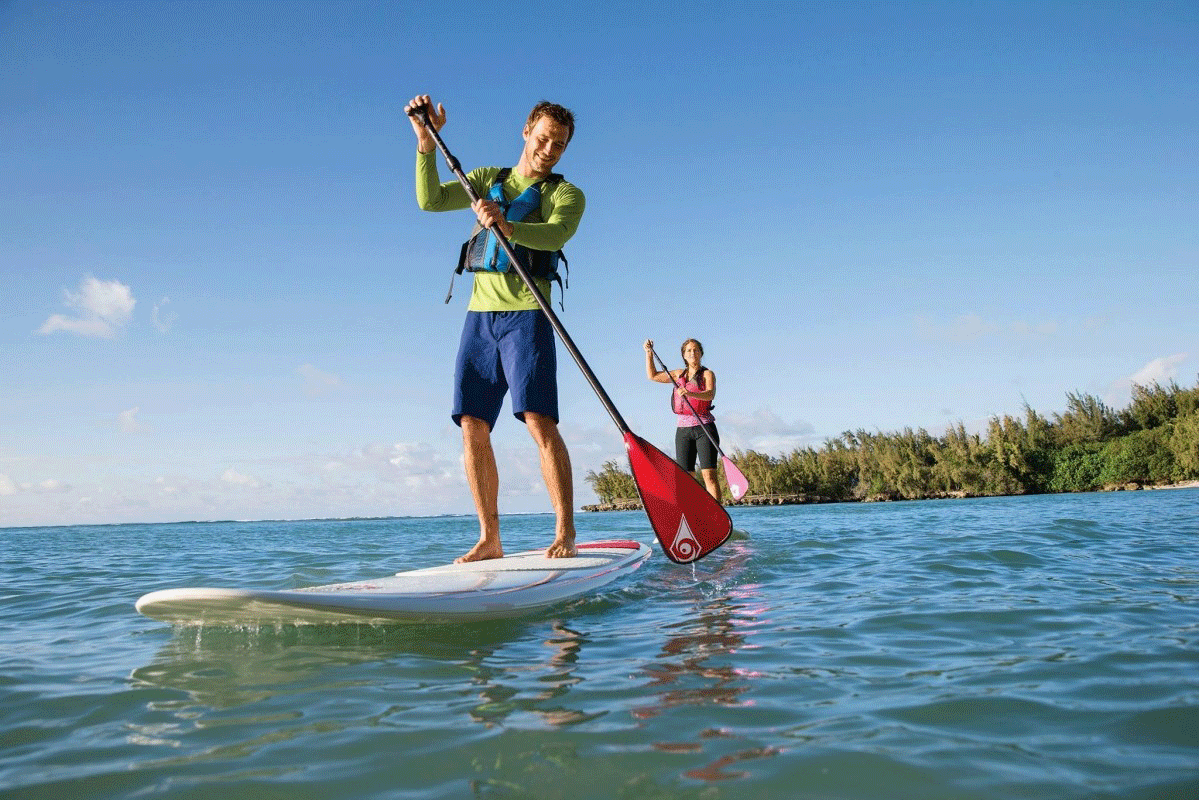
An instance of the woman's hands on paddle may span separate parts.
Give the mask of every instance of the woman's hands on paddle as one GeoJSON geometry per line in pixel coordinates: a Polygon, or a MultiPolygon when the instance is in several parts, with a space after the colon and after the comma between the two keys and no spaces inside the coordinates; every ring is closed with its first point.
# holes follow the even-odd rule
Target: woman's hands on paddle
{"type": "Polygon", "coordinates": [[[659,371],[654,361],[656,354],[653,348],[653,341],[648,339],[644,342],[644,348],[646,355],[646,366],[647,378],[653,381],[661,383],[675,383],[674,378],[669,370],[659,371]]]}
{"type": "Polygon", "coordinates": [[[417,113],[418,109],[423,108],[433,128],[439,132],[446,122],[446,115],[443,105],[439,103],[435,109],[429,95],[418,95],[411,100],[404,109],[409,118],[418,141],[418,153],[430,153],[436,148],[436,144],[430,133],[424,126],[417,113]]]}
{"type": "Polygon", "coordinates": [[[675,391],[682,398],[697,396],[686,389],[678,379],[682,372],[669,370],[664,362],[661,363],[662,369],[657,369],[654,359],[661,360],[654,351],[652,340],[647,339],[643,345],[646,355],[647,377],[651,380],[661,383],[670,383],[674,385],[675,391]]]}

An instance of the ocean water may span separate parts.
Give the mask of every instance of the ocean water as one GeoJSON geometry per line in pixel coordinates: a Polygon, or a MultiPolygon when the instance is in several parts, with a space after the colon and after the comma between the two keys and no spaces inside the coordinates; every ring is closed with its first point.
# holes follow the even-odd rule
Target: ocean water
{"type": "MultiPolygon", "coordinates": [[[[1199,489],[1105,494],[732,509],[739,537],[693,567],[674,565],[658,552],[637,572],[600,592],[528,618],[457,626],[347,625],[179,629],[137,615],[132,604],[145,591],[183,585],[290,587],[358,579],[447,561],[470,546],[477,528],[470,517],[0,529],[0,798],[288,798],[693,798],[934,799],[1199,798],[1199,489]]],[[[579,514],[580,540],[627,536],[653,542],[641,513],[579,514]]],[[[536,515],[504,518],[509,552],[547,544],[553,518],[536,515]]]]}

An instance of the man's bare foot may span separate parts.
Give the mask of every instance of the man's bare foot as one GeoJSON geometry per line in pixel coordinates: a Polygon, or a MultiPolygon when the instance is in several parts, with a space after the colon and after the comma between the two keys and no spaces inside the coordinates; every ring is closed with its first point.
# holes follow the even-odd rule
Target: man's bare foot
{"type": "Polygon", "coordinates": [[[503,551],[501,543],[498,541],[493,542],[480,540],[469,552],[455,559],[454,563],[465,563],[484,560],[503,558],[503,551]]]}
{"type": "Polygon", "coordinates": [[[565,558],[574,557],[578,554],[574,542],[574,534],[567,536],[558,535],[545,553],[547,558],[565,558]]]}

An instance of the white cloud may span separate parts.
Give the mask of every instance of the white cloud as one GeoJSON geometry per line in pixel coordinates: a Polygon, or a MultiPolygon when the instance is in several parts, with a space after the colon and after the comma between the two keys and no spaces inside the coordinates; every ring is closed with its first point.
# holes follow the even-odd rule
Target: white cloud
{"type": "Polygon", "coordinates": [[[325,394],[341,386],[341,379],[337,375],[325,372],[310,364],[305,364],[297,368],[296,373],[305,379],[305,390],[308,395],[315,396],[325,394]]]}
{"type": "Polygon", "coordinates": [[[164,307],[171,302],[169,297],[163,297],[158,303],[154,305],[152,312],[152,320],[156,329],[163,333],[168,332],[176,320],[178,315],[167,311],[164,307]]]}
{"type": "Polygon", "coordinates": [[[1107,403],[1114,407],[1120,407],[1130,402],[1134,384],[1147,387],[1155,384],[1164,385],[1175,379],[1180,365],[1188,360],[1188,353],[1178,353],[1173,355],[1156,358],[1147,363],[1131,376],[1119,378],[1109,385],[1103,399],[1107,403]]]}
{"type": "Polygon", "coordinates": [[[130,320],[136,302],[129,287],[117,281],[102,281],[87,275],[81,281],[78,292],[65,291],[64,303],[75,311],[74,317],[55,313],[45,321],[38,332],[44,335],[59,331],[100,338],[113,338],[130,320]]]}
{"type": "Polygon", "coordinates": [[[119,413],[117,419],[119,429],[125,433],[135,433],[142,432],[146,429],[140,422],[137,417],[141,407],[135,407],[119,413]]]}
{"type": "Polygon", "coordinates": [[[768,408],[759,408],[749,416],[733,413],[726,413],[717,424],[721,432],[722,446],[726,453],[731,449],[753,450],[773,455],[781,452],[786,453],[797,448],[817,444],[816,429],[811,423],[799,420],[788,423],[768,408]],[[733,448],[725,445],[732,442],[738,443],[733,448]]]}
{"type": "Polygon", "coordinates": [[[258,489],[269,485],[255,476],[247,475],[238,472],[232,468],[228,468],[221,476],[221,480],[232,485],[253,489],[258,489]]]}
{"type": "Polygon", "coordinates": [[[390,454],[387,459],[389,463],[407,474],[424,474],[431,471],[440,472],[444,467],[444,462],[441,462],[435,450],[428,443],[412,443],[398,442],[393,445],[390,454]]]}
{"type": "Polygon", "coordinates": [[[1166,384],[1176,378],[1179,365],[1186,361],[1188,354],[1184,353],[1180,353],[1154,359],[1146,364],[1137,372],[1127,379],[1129,384],[1135,384],[1143,386],[1149,386],[1155,383],[1166,384]]]}
{"type": "Polygon", "coordinates": [[[49,479],[36,483],[17,483],[5,474],[0,474],[0,496],[10,496],[21,494],[65,493],[71,490],[71,486],[56,479],[49,479]]]}
{"type": "Polygon", "coordinates": [[[1060,325],[1055,321],[1028,322],[1023,320],[1003,322],[985,318],[977,314],[962,314],[951,320],[942,322],[922,316],[915,318],[915,325],[919,334],[926,339],[947,341],[957,343],[973,343],[985,339],[1009,337],[1023,340],[1031,338],[1046,338],[1059,333],[1060,325]]]}
{"type": "Polygon", "coordinates": [[[946,330],[947,335],[952,339],[962,341],[974,341],[983,337],[997,335],[1001,330],[999,323],[974,314],[960,316],[950,322],[946,330]]]}
{"type": "MultiPolygon", "coordinates": [[[[438,506],[461,497],[466,485],[460,452],[447,453],[426,442],[399,442],[389,445],[374,442],[348,454],[315,456],[305,461],[304,472],[314,471],[327,489],[361,494],[363,498],[385,498],[394,508],[438,506]]],[[[510,454],[497,442],[495,452],[501,476],[501,491],[507,494],[516,493],[517,482],[513,477],[523,471],[509,461],[510,454]]],[[[536,461],[536,449],[531,447],[532,457],[536,461]]]]}
{"type": "Polygon", "coordinates": [[[1020,338],[1045,337],[1051,336],[1057,333],[1059,327],[1058,323],[1051,321],[1031,324],[1021,321],[1017,321],[1011,324],[1011,331],[1020,338]]]}
{"type": "MultiPolygon", "coordinates": [[[[400,487],[430,491],[442,488],[448,480],[460,485],[463,481],[460,459],[448,458],[433,446],[423,442],[398,442],[392,445],[372,444],[345,456],[324,460],[321,469],[327,479],[338,477],[344,480],[356,474],[369,473],[382,483],[400,487]]],[[[497,458],[501,458],[501,451],[497,447],[497,458]]]]}

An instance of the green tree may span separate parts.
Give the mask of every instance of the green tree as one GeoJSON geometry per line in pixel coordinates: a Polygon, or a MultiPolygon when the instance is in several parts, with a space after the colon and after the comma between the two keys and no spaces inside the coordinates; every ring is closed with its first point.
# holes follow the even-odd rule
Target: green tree
{"type": "Polygon", "coordinates": [[[1194,412],[1178,418],[1169,437],[1168,446],[1176,464],[1176,479],[1191,480],[1199,479],[1199,412],[1194,412]]]}
{"type": "Polygon", "coordinates": [[[1100,453],[1101,445],[1093,443],[1087,444],[1074,443],[1056,451],[1053,456],[1051,473],[1047,490],[1058,493],[1090,491],[1099,487],[1101,483],[1100,477],[1103,466],[1103,460],[1100,453]]]}
{"type": "Polygon", "coordinates": [[[903,499],[917,499],[930,496],[934,489],[934,468],[936,463],[933,438],[922,428],[915,431],[906,427],[901,433],[889,438],[888,451],[893,472],[891,483],[903,499]]]}
{"type": "MultiPolygon", "coordinates": [[[[754,451],[734,451],[732,458],[750,482],[752,494],[816,495],[827,500],[859,500],[869,498],[916,499],[960,491],[974,496],[1096,490],[1105,485],[1134,482],[1148,484],[1199,478],[1199,386],[1185,391],[1172,382],[1167,385],[1134,386],[1130,406],[1116,411],[1092,395],[1068,393],[1067,410],[1050,420],[1025,405],[1023,418],[1006,415],[991,418],[985,436],[968,433],[960,421],[938,438],[921,429],[906,428],[895,433],[848,431],[827,441],[822,449],[798,448],[787,455],[776,457],[754,451]]],[[[614,462],[607,462],[599,474],[588,473],[587,478],[604,503],[638,496],[632,477],[614,462]]]]}
{"type": "Polygon", "coordinates": [[[986,490],[986,477],[987,451],[980,437],[976,434],[968,434],[963,423],[959,422],[949,428],[934,451],[938,479],[943,491],[961,491],[971,494],[984,494],[986,490]]]}
{"type": "Polygon", "coordinates": [[[1052,469],[1053,428],[1046,419],[1026,405],[1024,421],[1007,415],[991,418],[985,447],[990,457],[986,461],[986,494],[1028,494],[1046,491],[1052,469]]]}
{"type": "Polygon", "coordinates": [[[828,441],[820,454],[820,484],[816,493],[821,496],[830,499],[849,499],[859,479],[853,455],[838,438],[828,441]]]}
{"type": "Polygon", "coordinates": [[[1172,380],[1166,388],[1155,382],[1150,386],[1134,384],[1132,388],[1132,401],[1128,409],[1128,413],[1131,423],[1139,430],[1151,430],[1174,420],[1178,415],[1178,398],[1181,390],[1172,380]]]}
{"type": "Polygon", "coordinates": [[[751,450],[743,452],[739,450],[735,450],[730,458],[741,471],[752,488],[754,494],[771,494],[775,493],[776,461],[773,457],[751,450]]]}
{"type": "Polygon", "coordinates": [[[1055,428],[1057,435],[1057,445],[1062,446],[1074,443],[1104,442],[1119,434],[1121,426],[1118,415],[1097,397],[1087,394],[1067,393],[1068,408],[1064,414],[1055,414],[1055,428]]]}
{"type": "Polygon", "coordinates": [[[840,440],[847,451],[852,454],[854,468],[857,474],[857,482],[854,488],[854,496],[858,499],[879,495],[890,496],[895,492],[888,482],[884,455],[880,452],[885,446],[885,434],[871,434],[861,429],[854,432],[847,431],[841,435],[840,440]]]}
{"type": "Polygon", "coordinates": [[[1176,396],[1176,404],[1179,417],[1192,415],[1199,413],[1199,384],[1197,386],[1188,390],[1179,390],[1176,396]]]}
{"type": "Polygon", "coordinates": [[[636,482],[630,472],[626,472],[617,461],[613,460],[604,463],[600,472],[588,471],[585,479],[591,486],[601,503],[611,503],[616,501],[634,499],[638,497],[636,482]]]}
{"type": "Polygon", "coordinates": [[[1108,442],[1101,453],[1103,467],[1100,478],[1105,485],[1133,483],[1144,484],[1166,483],[1172,480],[1175,472],[1175,462],[1168,443],[1172,431],[1171,426],[1163,426],[1150,430],[1140,430],[1108,442]]]}

